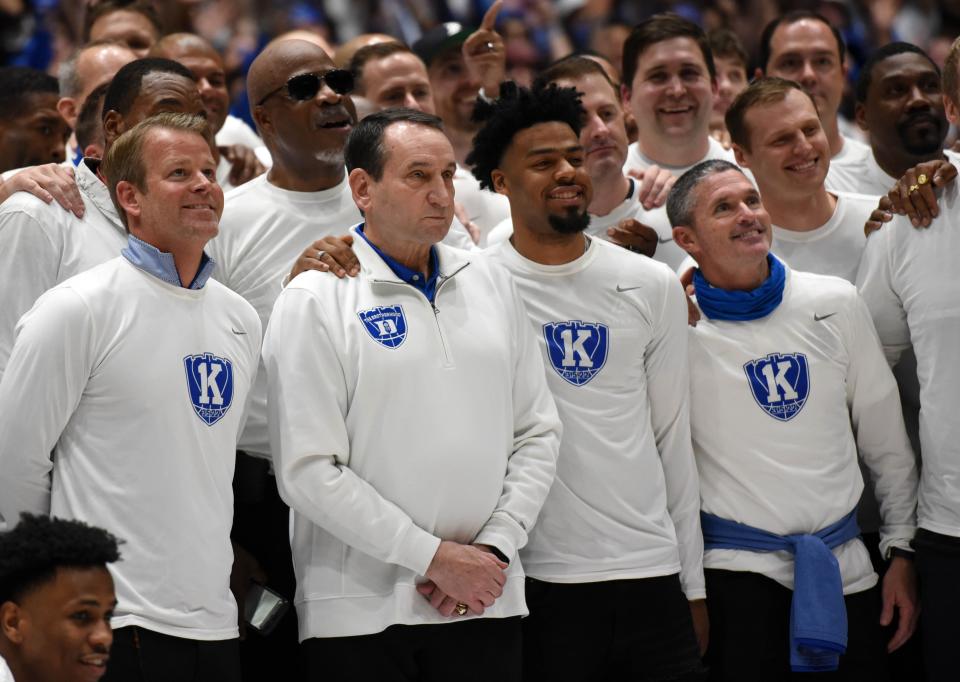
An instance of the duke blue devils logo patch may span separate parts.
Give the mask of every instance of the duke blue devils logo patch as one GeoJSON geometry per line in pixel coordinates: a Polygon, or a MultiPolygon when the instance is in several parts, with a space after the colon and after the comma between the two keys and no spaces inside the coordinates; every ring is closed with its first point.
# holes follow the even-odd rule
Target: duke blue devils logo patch
{"type": "Polygon", "coordinates": [[[189,394],[194,410],[199,418],[211,427],[224,416],[232,402],[234,384],[231,360],[208,353],[184,357],[184,362],[189,394]]]}
{"type": "Polygon", "coordinates": [[[607,358],[609,335],[608,326],[598,323],[587,323],[579,321],[544,323],[543,330],[549,358],[552,366],[563,379],[576,386],[582,386],[589,382],[603,367],[607,358]]]}
{"type": "Polygon", "coordinates": [[[754,360],[745,364],[744,368],[754,397],[759,406],[771,416],[781,421],[788,421],[798,414],[804,405],[809,394],[809,374],[807,358],[802,353],[785,354],[773,353],[761,359],[754,360]]]}
{"type": "Polygon", "coordinates": [[[383,306],[357,312],[358,316],[363,323],[367,331],[373,340],[387,348],[395,349],[403,343],[407,334],[407,326],[404,313],[401,305],[383,306]]]}

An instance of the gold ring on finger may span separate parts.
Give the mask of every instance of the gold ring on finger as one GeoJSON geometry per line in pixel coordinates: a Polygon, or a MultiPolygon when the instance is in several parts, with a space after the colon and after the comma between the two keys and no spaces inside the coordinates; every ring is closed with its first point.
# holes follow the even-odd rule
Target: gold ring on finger
{"type": "Polygon", "coordinates": [[[927,183],[928,181],[928,177],[924,174],[920,174],[917,179],[917,185],[914,186],[921,186],[927,183]]]}
{"type": "Polygon", "coordinates": [[[466,604],[458,602],[455,607],[454,611],[458,616],[462,616],[466,615],[468,611],[468,607],[466,604]]]}
{"type": "Polygon", "coordinates": [[[908,189],[908,193],[911,194],[918,191],[919,189],[919,185],[917,184],[912,184],[908,189]]]}

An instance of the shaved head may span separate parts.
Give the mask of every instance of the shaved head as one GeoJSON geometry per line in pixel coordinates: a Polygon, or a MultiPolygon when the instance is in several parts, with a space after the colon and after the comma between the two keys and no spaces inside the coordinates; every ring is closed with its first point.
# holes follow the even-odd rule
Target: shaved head
{"type": "Polygon", "coordinates": [[[331,44],[324,38],[315,32],[303,29],[296,29],[280,35],[273,42],[289,40],[297,40],[309,42],[319,47],[329,56],[333,55],[335,50],[331,44]]]}
{"type": "Polygon", "coordinates": [[[272,91],[281,87],[306,64],[319,61],[333,67],[333,62],[325,51],[314,43],[296,39],[277,39],[268,44],[252,63],[248,73],[247,82],[248,96],[252,106],[257,104],[264,97],[272,91]]]}
{"type": "Polygon", "coordinates": [[[200,54],[215,58],[218,62],[222,62],[220,55],[206,40],[192,33],[174,33],[162,37],[151,49],[150,56],[156,56],[163,57],[177,61],[183,56],[200,54]]]}
{"type": "Polygon", "coordinates": [[[334,62],[338,68],[347,68],[356,52],[363,48],[374,44],[392,42],[401,42],[388,34],[372,33],[362,34],[353,38],[337,48],[334,57],[334,62]]]}

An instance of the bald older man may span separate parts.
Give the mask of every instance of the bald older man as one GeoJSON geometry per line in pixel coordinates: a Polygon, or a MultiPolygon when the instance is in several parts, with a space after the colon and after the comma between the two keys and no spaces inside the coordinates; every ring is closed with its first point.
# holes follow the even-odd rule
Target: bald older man
{"type": "MultiPolygon", "coordinates": [[[[216,138],[218,153],[217,180],[225,192],[263,173],[267,167],[257,158],[256,149],[263,146],[261,141],[242,121],[229,116],[230,96],[228,91],[225,68],[220,54],[204,39],[190,33],[173,33],[162,38],[151,48],[150,55],[174,60],[188,68],[195,78],[211,129],[216,138]]],[[[269,166],[269,154],[264,154],[264,158],[269,166]]]]}

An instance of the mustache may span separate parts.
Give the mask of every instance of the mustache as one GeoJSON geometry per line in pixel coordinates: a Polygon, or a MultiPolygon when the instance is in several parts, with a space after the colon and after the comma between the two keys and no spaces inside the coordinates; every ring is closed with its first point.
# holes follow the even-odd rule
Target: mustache
{"type": "Polygon", "coordinates": [[[907,115],[902,119],[898,127],[909,127],[924,123],[929,123],[942,128],[946,123],[944,115],[938,116],[933,112],[929,110],[923,110],[907,115]]]}

